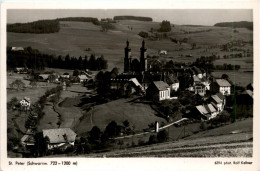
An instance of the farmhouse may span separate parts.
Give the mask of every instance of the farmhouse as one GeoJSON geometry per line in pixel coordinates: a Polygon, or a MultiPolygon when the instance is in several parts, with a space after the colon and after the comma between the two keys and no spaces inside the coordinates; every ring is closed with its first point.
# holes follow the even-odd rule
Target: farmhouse
{"type": "Polygon", "coordinates": [[[170,99],[170,86],[166,83],[162,81],[153,81],[151,85],[147,88],[146,92],[146,96],[147,98],[155,101],[159,101],[163,100],[170,99]]]}
{"type": "Polygon", "coordinates": [[[217,111],[212,104],[208,104],[206,105],[202,105],[196,106],[197,112],[201,115],[201,119],[204,120],[209,120],[217,116],[218,112],[217,114],[217,111]]]}
{"type": "Polygon", "coordinates": [[[205,89],[205,85],[202,84],[202,83],[198,83],[194,85],[194,90],[195,94],[199,94],[200,96],[204,96],[206,93],[205,89]]]}
{"type": "Polygon", "coordinates": [[[49,74],[40,74],[38,77],[39,82],[40,81],[47,82],[49,78],[49,74]]]}
{"type": "Polygon", "coordinates": [[[56,129],[43,129],[43,138],[48,137],[49,139],[48,149],[54,149],[52,148],[62,147],[62,146],[67,144],[74,145],[75,140],[77,135],[74,131],[69,128],[60,128],[56,129]]]}
{"type": "Polygon", "coordinates": [[[27,68],[22,67],[18,67],[16,68],[15,68],[14,72],[18,73],[19,74],[27,74],[28,70],[27,68]]]}
{"type": "Polygon", "coordinates": [[[173,75],[169,75],[164,77],[166,78],[164,79],[167,84],[169,85],[171,90],[177,91],[179,88],[179,80],[173,75]]]}
{"type": "Polygon", "coordinates": [[[70,74],[66,72],[67,73],[65,73],[59,77],[64,78],[70,79],[68,78],[70,78],[70,74]]]}
{"type": "Polygon", "coordinates": [[[216,108],[218,112],[220,112],[224,110],[224,108],[226,101],[225,96],[224,96],[220,93],[215,94],[217,95],[212,95],[211,98],[211,102],[212,100],[211,104],[216,108]]]}
{"type": "Polygon", "coordinates": [[[230,95],[231,93],[231,85],[227,80],[223,79],[216,79],[216,82],[218,86],[219,90],[219,92],[223,94],[224,95],[230,95]]]}
{"type": "Polygon", "coordinates": [[[88,77],[85,75],[78,75],[78,77],[80,81],[80,83],[83,83],[84,81],[88,80],[88,77]]]}
{"type": "Polygon", "coordinates": [[[160,54],[167,55],[167,51],[165,50],[159,50],[159,54],[162,55],[160,54]]]}
{"type": "Polygon", "coordinates": [[[34,135],[34,131],[33,133],[32,129],[28,129],[26,133],[21,139],[20,142],[21,140],[21,145],[25,147],[31,147],[35,145],[35,141],[33,135],[34,135]]]}
{"type": "Polygon", "coordinates": [[[24,48],[22,47],[12,47],[11,50],[14,51],[24,51],[24,48]]]}
{"type": "Polygon", "coordinates": [[[50,74],[48,77],[48,81],[52,83],[59,83],[59,79],[61,77],[56,73],[52,73],[54,74],[50,74]]]}

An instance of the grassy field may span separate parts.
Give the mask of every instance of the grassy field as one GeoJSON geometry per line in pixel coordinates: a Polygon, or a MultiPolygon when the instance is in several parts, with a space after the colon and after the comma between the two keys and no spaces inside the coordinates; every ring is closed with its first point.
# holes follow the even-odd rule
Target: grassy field
{"type": "Polygon", "coordinates": [[[114,120],[115,121],[119,124],[123,126],[122,122],[126,120],[128,120],[131,128],[134,124],[135,130],[136,131],[140,131],[144,129],[144,128],[148,128],[148,124],[154,123],[155,121],[162,122],[166,122],[163,118],[157,117],[155,112],[149,105],[140,103],[132,103],[131,100],[133,99],[120,99],[104,104],[95,106],[93,110],[89,111],[86,115],[88,115],[77,125],[76,132],[79,134],[86,132],[92,129],[93,126],[97,126],[102,130],[104,130],[108,123],[109,123],[114,120]]]}
{"type": "MultiPolygon", "coordinates": [[[[93,23],[73,22],[61,22],[61,28],[58,33],[46,34],[37,34],[7,33],[7,46],[21,46],[25,47],[29,46],[38,49],[42,52],[51,54],[64,55],[69,54],[76,57],[88,55],[95,53],[97,57],[103,54],[108,61],[108,69],[110,70],[115,66],[116,66],[123,70],[123,60],[125,43],[127,39],[130,41],[130,45],[132,49],[132,56],[138,58],[139,58],[142,39],[138,34],[140,31],[144,31],[148,32],[151,28],[158,29],[160,23],[156,22],[133,21],[129,20],[125,20],[114,24],[116,29],[105,32],[101,32],[101,27],[91,24],[93,23]],[[92,51],[85,51],[86,48],[90,48],[92,51]]],[[[150,56],[158,54],[158,50],[165,49],[168,51],[168,55],[161,57],[166,60],[172,59],[176,61],[190,62],[203,55],[205,56],[210,55],[213,53],[217,53],[221,56],[228,53],[220,51],[220,48],[214,48],[210,49],[206,52],[203,50],[213,45],[221,45],[234,40],[253,41],[253,32],[249,30],[241,28],[238,33],[233,33],[232,28],[214,27],[209,26],[205,27],[180,26],[176,25],[169,34],[169,36],[178,40],[182,40],[184,38],[188,38],[188,43],[184,43],[181,45],[171,42],[170,39],[163,39],[154,41],[150,40],[146,40],[146,45],[148,49],[148,53],[150,56]],[[198,47],[202,48],[191,50],[191,43],[196,43],[198,47]],[[203,31],[208,30],[212,31],[186,34],[183,32],[203,31]],[[192,53],[192,58],[181,57],[192,53]]],[[[248,47],[252,52],[252,44],[248,47]]]]}
{"type": "Polygon", "coordinates": [[[25,97],[29,97],[30,98],[32,103],[36,102],[40,96],[41,97],[46,91],[47,90],[57,86],[57,84],[42,82],[38,82],[37,85],[39,86],[43,86],[45,87],[40,87],[34,88],[28,87],[30,82],[28,80],[24,80],[23,77],[27,76],[24,74],[17,74],[13,73],[11,76],[7,76],[7,102],[10,101],[11,98],[15,97],[19,100],[20,100],[25,97]],[[18,79],[25,83],[26,88],[23,90],[14,90],[8,88],[10,88],[9,84],[18,79]]]}
{"type": "MultiPolygon", "coordinates": [[[[113,151],[99,154],[93,154],[89,157],[99,157],[103,156],[110,157],[252,157],[252,143],[253,131],[252,127],[253,123],[253,119],[249,118],[244,120],[238,121],[229,125],[222,126],[217,128],[204,131],[192,135],[182,139],[176,140],[170,140],[169,142],[152,145],[145,146],[113,151]],[[240,130],[238,134],[231,134],[231,132],[240,130]]],[[[179,133],[173,125],[170,129],[170,136],[179,133]]],[[[191,131],[195,131],[193,126],[187,125],[186,129],[191,131]]]]}
{"type": "Polygon", "coordinates": [[[229,71],[225,70],[218,70],[220,71],[215,71],[211,73],[214,77],[219,78],[224,74],[224,73],[228,75],[231,81],[235,84],[241,86],[246,87],[248,84],[253,82],[253,73],[251,72],[236,71],[228,70],[229,71]]]}

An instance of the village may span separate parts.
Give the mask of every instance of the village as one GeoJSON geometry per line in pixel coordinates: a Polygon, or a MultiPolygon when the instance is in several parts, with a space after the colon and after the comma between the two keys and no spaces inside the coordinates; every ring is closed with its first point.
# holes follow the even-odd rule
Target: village
{"type": "MultiPolygon", "coordinates": [[[[14,113],[21,118],[16,129],[23,125],[23,129],[20,128],[21,139],[16,139],[16,143],[10,144],[9,149],[16,153],[21,153],[23,157],[30,156],[38,157],[40,156],[69,153],[73,155],[85,153],[93,153],[112,148],[128,148],[162,142],[168,141],[170,132],[166,128],[175,127],[182,127],[188,124],[199,123],[202,131],[211,126],[211,129],[230,122],[235,122],[237,118],[250,117],[252,116],[253,94],[253,83],[248,83],[247,87],[236,86],[224,72],[221,77],[215,77],[210,74],[210,68],[204,67],[195,63],[189,64],[178,63],[170,61],[163,63],[158,59],[154,59],[148,55],[145,40],[140,41],[140,59],[132,57],[131,52],[131,43],[127,39],[124,51],[124,68],[121,74],[116,66],[111,72],[96,71],[92,71],[87,68],[77,69],[73,71],[60,73],[54,71],[42,73],[36,73],[29,69],[24,67],[17,67],[13,70],[8,71],[8,77],[18,76],[22,79],[15,79],[9,86],[17,91],[24,91],[24,89],[37,89],[43,87],[49,87],[47,91],[42,93],[42,95],[37,102],[28,95],[21,98],[12,98],[7,104],[9,113],[14,113]],[[91,121],[92,130],[79,131],[77,128],[85,124],[80,121],[92,116],[93,111],[96,106],[112,102],[121,99],[131,99],[132,103],[150,105],[155,112],[158,119],[154,118],[152,123],[141,128],[128,120],[124,120],[123,125],[113,120],[108,123],[106,127],[100,128],[91,121]],[[66,125],[62,123],[64,119],[59,119],[56,125],[52,127],[52,120],[43,122],[48,122],[49,126],[45,126],[40,124],[44,119],[45,115],[49,115],[46,104],[50,105],[51,110],[59,114],[57,118],[62,118],[62,110],[58,109],[65,100],[69,98],[72,94],[76,97],[83,97],[87,100],[84,105],[90,105],[85,108],[86,114],[79,114],[74,116],[73,111],[70,111],[70,119],[66,125]],[[132,138],[145,134],[151,134],[148,141],[140,140],[134,144],[132,138]],[[132,145],[127,145],[124,141],[128,142],[132,141],[132,145]],[[234,107],[234,96],[236,97],[235,102],[237,106],[234,107]],[[68,95],[63,94],[68,91],[68,95]],[[245,109],[245,105],[250,107],[245,109]],[[28,84],[24,83],[26,80],[28,84]]],[[[24,47],[12,47],[10,51],[20,52],[24,51],[24,47]]],[[[160,50],[158,55],[163,55],[167,54],[167,50],[160,50]]],[[[147,113],[146,117],[153,114],[147,113]]]]}

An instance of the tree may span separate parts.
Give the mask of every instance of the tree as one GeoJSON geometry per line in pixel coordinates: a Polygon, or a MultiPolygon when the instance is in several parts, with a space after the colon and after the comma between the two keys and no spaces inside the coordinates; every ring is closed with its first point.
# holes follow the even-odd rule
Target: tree
{"type": "Polygon", "coordinates": [[[101,132],[99,128],[100,127],[94,126],[89,133],[89,140],[90,142],[94,142],[98,140],[100,140],[101,134],[101,132]]]}
{"type": "Polygon", "coordinates": [[[111,121],[107,126],[105,129],[105,132],[103,132],[109,136],[107,137],[113,137],[118,135],[119,133],[119,129],[117,123],[115,121],[111,121]]]}
{"type": "Polygon", "coordinates": [[[161,26],[159,30],[157,31],[162,32],[167,32],[171,31],[171,25],[169,21],[165,20],[163,20],[161,24],[161,26]]]}
{"type": "Polygon", "coordinates": [[[117,67],[115,67],[115,69],[114,67],[110,73],[111,73],[111,78],[116,78],[119,73],[119,71],[117,67]]]}
{"type": "Polygon", "coordinates": [[[182,75],[178,77],[178,79],[180,82],[180,89],[185,90],[187,87],[188,89],[191,84],[192,86],[194,81],[192,77],[189,76],[191,75],[187,73],[183,73],[182,75]]]}
{"type": "Polygon", "coordinates": [[[7,108],[10,109],[11,109],[18,105],[19,103],[18,104],[18,99],[15,97],[13,97],[7,104],[7,108]]]}
{"type": "Polygon", "coordinates": [[[229,80],[229,76],[226,74],[222,74],[221,78],[224,79],[229,80]]]}
{"type": "Polygon", "coordinates": [[[13,81],[10,85],[10,87],[17,90],[21,89],[25,87],[25,83],[24,83],[20,80],[17,80],[13,81]]]}
{"type": "Polygon", "coordinates": [[[80,74],[79,69],[78,71],[77,69],[73,71],[73,76],[78,76],[80,74]]]}
{"type": "Polygon", "coordinates": [[[129,121],[127,120],[126,119],[123,123],[123,124],[125,128],[129,127],[129,121]]]}

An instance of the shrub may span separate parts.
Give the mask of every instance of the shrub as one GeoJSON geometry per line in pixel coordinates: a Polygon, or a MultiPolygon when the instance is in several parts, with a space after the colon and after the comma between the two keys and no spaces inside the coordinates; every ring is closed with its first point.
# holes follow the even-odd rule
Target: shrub
{"type": "Polygon", "coordinates": [[[157,137],[157,141],[159,142],[163,142],[168,140],[169,138],[168,132],[165,130],[161,130],[163,131],[158,132],[157,137]]]}
{"type": "Polygon", "coordinates": [[[148,143],[151,144],[152,144],[156,143],[157,139],[155,135],[150,135],[148,143]]]}
{"type": "Polygon", "coordinates": [[[140,31],[138,35],[143,38],[147,38],[149,36],[147,32],[141,31],[141,33],[140,31]]]}

